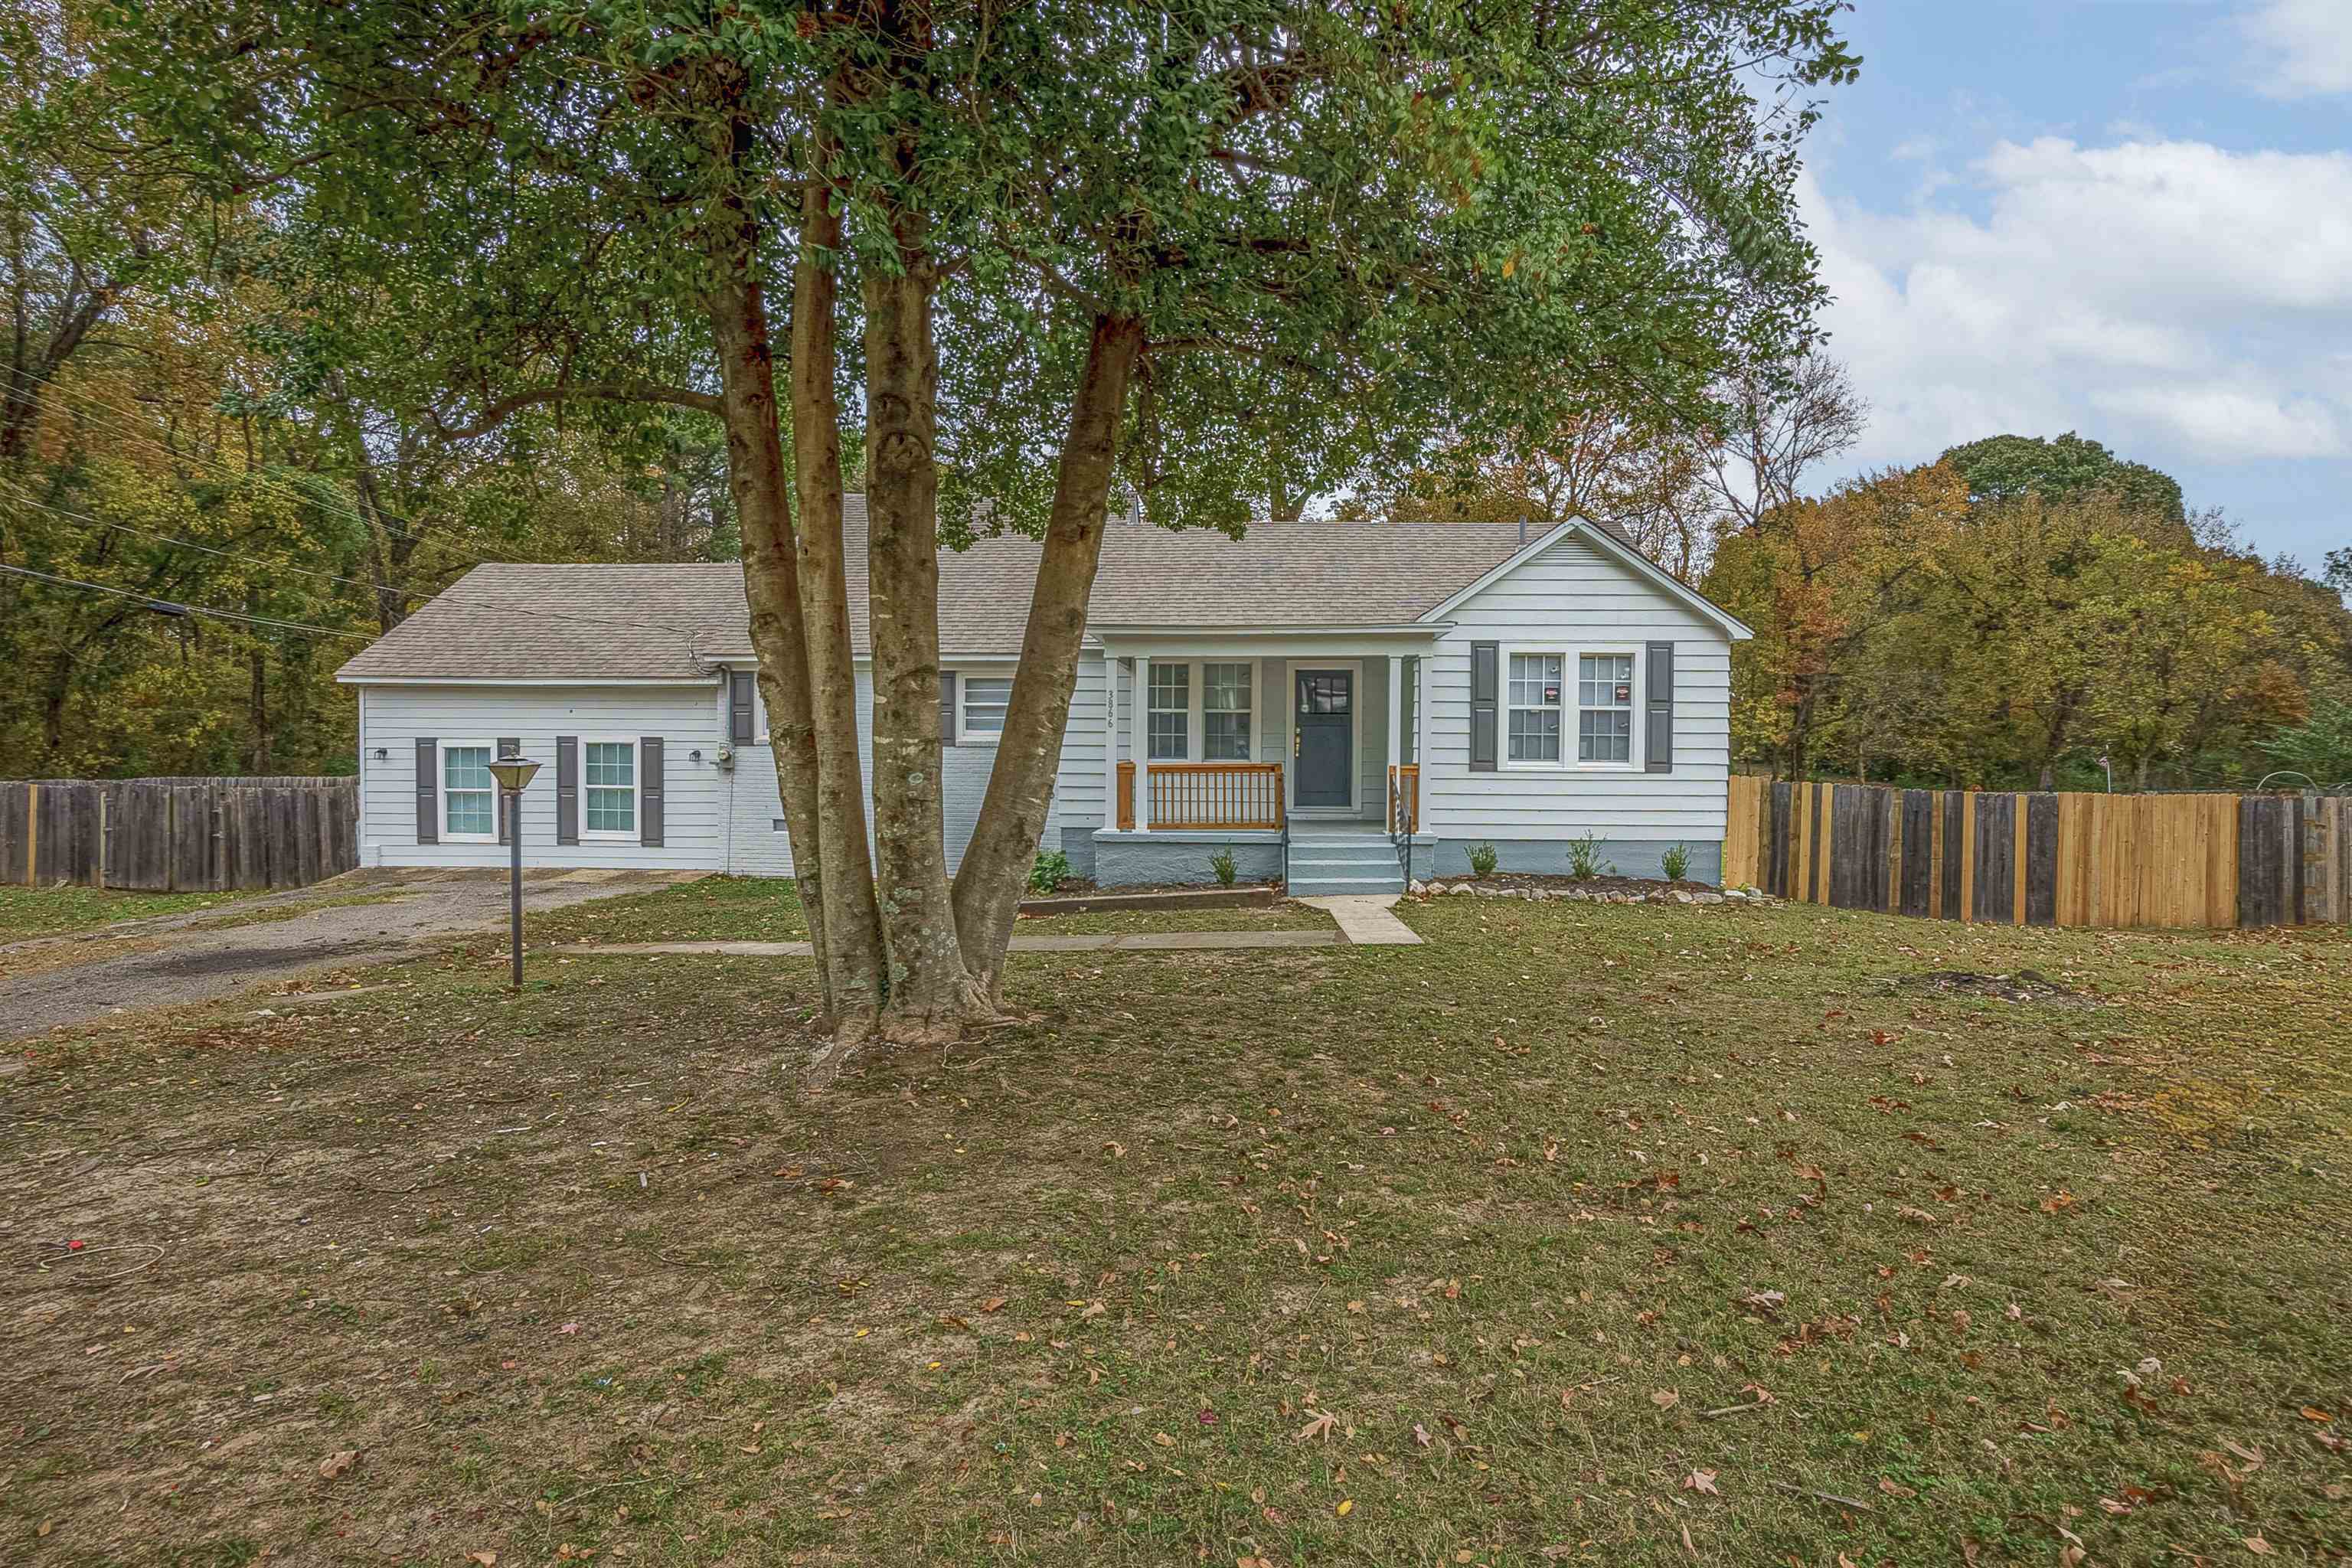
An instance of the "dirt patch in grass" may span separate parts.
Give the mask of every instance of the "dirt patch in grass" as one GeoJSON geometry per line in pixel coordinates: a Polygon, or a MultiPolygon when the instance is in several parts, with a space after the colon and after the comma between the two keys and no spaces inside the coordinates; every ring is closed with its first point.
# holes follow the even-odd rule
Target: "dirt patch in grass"
{"type": "Polygon", "coordinates": [[[1895,987],[1950,996],[1974,996],[2016,1004],[2043,1004],[2060,1006],[2097,1006],[2103,999],[2061,985],[2031,968],[2010,973],[1986,973],[1940,971],[1898,977],[1891,983],[1895,987]]]}
{"type": "Polygon", "coordinates": [[[823,1096],[800,1094],[782,1068],[808,1045],[806,966],[753,958],[542,961],[512,999],[488,942],[361,974],[377,992],[264,1019],[251,999],[43,1039],[0,1090],[12,1145],[0,1181],[15,1254],[0,1554],[29,1561],[530,1563],[1725,1563],[2053,1561],[2072,1532],[2098,1562],[2345,1552],[2344,1234],[2352,1218],[2352,946],[2342,934],[2121,935],[1945,926],[1813,909],[1644,908],[1459,899],[1408,906],[1425,947],[1017,958],[1007,999],[1035,1020],[952,1049],[884,1060],[823,1096]],[[1988,975],[2034,972],[2113,1005],[2067,1014],[1884,984],[1923,964],[1988,975]],[[76,1285],[49,1244],[80,1239],[153,1264],[114,1283],[76,1285]]]}

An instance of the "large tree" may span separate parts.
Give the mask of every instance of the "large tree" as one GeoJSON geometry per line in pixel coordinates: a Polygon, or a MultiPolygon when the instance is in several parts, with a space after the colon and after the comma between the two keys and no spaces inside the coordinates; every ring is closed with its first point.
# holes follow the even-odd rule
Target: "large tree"
{"type": "Polygon", "coordinates": [[[828,1005],[850,1042],[875,1026],[908,1037],[957,1026],[992,1006],[1016,899],[1045,817],[1108,504],[1116,487],[1141,494],[1156,521],[1234,524],[1286,475],[1333,471],[1376,441],[1523,427],[1568,375],[1599,395],[1697,412],[1729,365],[1769,362],[1801,344],[1819,293],[1790,197],[1812,89],[1852,74],[1827,2],[1601,0],[1486,12],[1265,1],[698,5],[655,14],[603,0],[495,8],[451,0],[369,0],[339,7],[192,1],[121,14],[150,92],[223,187],[272,186],[363,239],[370,274],[419,279],[435,319],[474,323],[471,352],[418,367],[418,394],[454,428],[476,428],[515,408],[586,401],[690,408],[721,423],[788,821],[828,1005]],[[1022,664],[979,827],[951,885],[938,840],[938,541],[1011,526],[1045,539],[1022,664]],[[876,865],[866,867],[840,531],[842,386],[860,403],[871,534],[876,865]],[[1256,433],[1278,461],[1218,470],[1187,438],[1217,428],[1256,433]],[[789,288],[790,339],[771,328],[769,293],[789,288]],[[790,447],[778,401],[777,359],[789,357],[790,447]],[[955,395],[994,377],[994,398],[955,395]]]}

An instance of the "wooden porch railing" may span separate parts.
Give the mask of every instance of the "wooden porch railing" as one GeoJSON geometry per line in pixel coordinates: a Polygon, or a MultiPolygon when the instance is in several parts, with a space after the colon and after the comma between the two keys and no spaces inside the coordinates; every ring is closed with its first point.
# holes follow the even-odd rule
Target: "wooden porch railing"
{"type": "MultiPolygon", "coordinates": [[[[1150,829],[1279,830],[1286,822],[1284,771],[1280,763],[1154,763],[1148,765],[1147,799],[1150,829]]],[[[1136,763],[1126,760],[1117,764],[1117,823],[1119,830],[1133,830],[1136,825],[1136,763]]]]}
{"type": "Polygon", "coordinates": [[[1418,831],[1419,819],[1419,797],[1420,766],[1416,764],[1392,764],[1390,769],[1389,829],[1391,834],[1418,831]]]}

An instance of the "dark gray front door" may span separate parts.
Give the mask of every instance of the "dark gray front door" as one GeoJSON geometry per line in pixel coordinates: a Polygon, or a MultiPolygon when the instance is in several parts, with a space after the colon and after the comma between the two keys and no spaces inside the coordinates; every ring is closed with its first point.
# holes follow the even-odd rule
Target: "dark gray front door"
{"type": "Polygon", "coordinates": [[[1299,669],[1295,676],[1294,752],[1294,805],[1300,808],[1347,807],[1351,804],[1353,671],[1342,669],[1299,669]]]}

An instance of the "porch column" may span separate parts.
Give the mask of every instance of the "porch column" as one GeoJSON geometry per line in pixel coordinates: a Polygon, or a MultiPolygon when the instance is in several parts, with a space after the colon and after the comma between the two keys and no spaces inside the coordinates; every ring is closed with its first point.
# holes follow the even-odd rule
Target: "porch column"
{"type": "MultiPolygon", "coordinates": [[[[1402,761],[1402,657],[1391,653],[1387,658],[1386,703],[1386,743],[1387,763],[1384,789],[1393,792],[1402,761]]],[[[1384,795],[1382,810],[1391,833],[1396,829],[1391,812],[1391,797],[1384,795]]]]}
{"type": "Polygon", "coordinates": [[[1107,647],[1103,651],[1105,691],[1105,733],[1106,748],[1104,759],[1103,793],[1104,810],[1101,826],[1106,829],[1117,829],[1117,791],[1118,741],[1118,715],[1117,697],[1118,658],[1107,647]]]}
{"type": "Polygon", "coordinates": [[[1149,673],[1149,657],[1139,654],[1134,658],[1130,698],[1131,751],[1136,774],[1136,832],[1149,833],[1151,811],[1148,751],[1149,673]]]}

